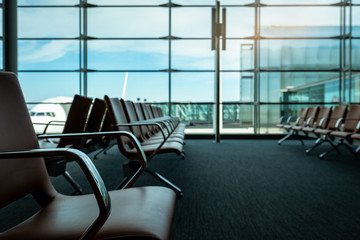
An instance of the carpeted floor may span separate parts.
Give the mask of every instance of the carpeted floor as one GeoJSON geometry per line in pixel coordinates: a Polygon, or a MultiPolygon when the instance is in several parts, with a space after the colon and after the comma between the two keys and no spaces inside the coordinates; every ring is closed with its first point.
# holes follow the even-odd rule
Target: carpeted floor
{"type": "MultiPolygon", "coordinates": [[[[181,187],[185,195],[177,201],[172,233],[173,240],[203,239],[348,239],[360,239],[360,160],[356,160],[343,147],[341,156],[333,152],[324,160],[318,159],[318,154],[327,149],[328,145],[321,146],[310,155],[305,155],[305,149],[311,145],[314,141],[305,141],[305,147],[296,140],[285,141],[281,146],[276,145],[276,140],[224,140],[219,145],[210,140],[187,140],[185,145],[186,159],[182,160],[174,154],[159,155],[151,161],[150,166],[181,187]]],[[[104,179],[109,190],[114,189],[121,180],[121,163],[125,160],[115,147],[106,154],[94,161],[104,179]]],[[[0,210],[0,225],[1,231],[31,214],[38,208],[31,196],[27,196],[20,201],[0,210]]],[[[72,192],[71,186],[61,177],[52,180],[58,190],[66,194],[72,192]]],[[[85,192],[90,191],[77,167],[70,163],[68,169],[84,188],[85,192]]],[[[153,185],[163,185],[145,172],[138,181],[136,186],[153,185]]]]}

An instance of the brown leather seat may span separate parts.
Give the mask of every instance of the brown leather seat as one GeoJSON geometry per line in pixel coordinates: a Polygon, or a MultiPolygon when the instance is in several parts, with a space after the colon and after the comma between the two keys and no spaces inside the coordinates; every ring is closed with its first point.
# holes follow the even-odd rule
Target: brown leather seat
{"type": "MultiPolygon", "coordinates": [[[[145,126],[143,122],[137,123],[132,123],[128,121],[124,107],[120,99],[116,98],[110,98],[106,95],[104,98],[112,124],[113,130],[120,131],[131,131],[137,139],[142,140],[141,147],[147,157],[148,157],[149,162],[156,154],[175,153],[179,155],[183,154],[182,150],[183,148],[183,144],[176,142],[166,142],[166,135],[162,129],[162,133],[165,141],[160,142],[156,141],[146,140],[142,139],[142,134],[140,128],[141,126],[145,126]]],[[[121,153],[129,159],[134,158],[137,154],[136,148],[133,148],[129,140],[123,137],[118,137],[118,146],[121,153]]],[[[178,187],[162,176],[148,167],[147,166],[146,171],[166,184],[177,192],[178,196],[182,196],[182,190],[178,187]]]]}
{"type": "Polygon", "coordinates": [[[293,127],[300,126],[298,127],[302,127],[304,123],[308,112],[308,108],[301,108],[299,112],[299,114],[295,122],[295,124],[285,124],[280,128],[284,128],[288,133],[288,134],[278,141],[278,145],[279,145],[293,135],[294,131],[293,132],[293,127]]]}
{"type": "Polygon", "coordinates": [[[314,123],[311,127],[311,125],[305,126],[307,127],[302,128],[302,131],[305,132],[306,136],[313,137],[318,137],[314,135],[310,135],[310,133],[312,133],[317,129],[325,129],[327,126],[332,109],[331,107],[320,107],[319,112],[314,121],[314,123]]]}
{"type": "MultiPolygon", "coordinates": [[[[98,172],[89,158],[83,153],[78,150],[68,149],[40,149],[22,93],[15,74],[1,72],[0,79],[0,175],[4,180],[0,182],[0,208],[5,206],[28,194],[32,193],[41,208],[37,213],[25,221],[4,232],[0,233],[0,239],[42,239],[47,240],[60,239],[169,239],[175,203],[175,194],[171,189],[160,187],[143,187],[120,190],[108,193],[98,172]],[[56,192],[49,179],[42,156],[64,156],[72,158],[78,163],[88,179],[95,194],[77,196],[65,196],[56,192]]],[[[138,159],[141,163],[139,170],[132,179],[137,179],[146,167],[146,161],[135,137],[128,132],[118,132],[116,133],[129,137],[140,152],[138,159]]],[[[126,186],[131,186],[135,180],[129,180],[126,186]]]]}

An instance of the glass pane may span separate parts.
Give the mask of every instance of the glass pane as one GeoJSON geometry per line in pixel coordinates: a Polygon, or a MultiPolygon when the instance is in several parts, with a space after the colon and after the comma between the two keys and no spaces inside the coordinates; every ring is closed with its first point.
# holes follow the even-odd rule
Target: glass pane
{"type": "Polygon", "coordinates": [[[79,4],[79,0],[50,0],[52,1],[46,0],[18,0],[18,5],[21,6],[25,6],[42,5],[74,5],[79,4]]]}
{"type": "Polygon", "coordinates": [[[0,27],[0,36],[3,36],[3,23],[2,25],[3,19],[3,10],[1,7],[0,12],[0,24],[1,22],[0,27]]]}
{"type": "Polygon", "coordinates": [[[34,37],[38,38],[47,37],[79,37],[79,12],[78,8],[19,8],[18,13],[18,29],[19,37],[34,37]]]}
{"type": "Polygon", "coordinates": [[[214,104],[210,103],[193,103],[189,102],[187,103],[174,103],[171,105],[172,115],[179,117],[181,121],[186,122],[187,124],[185,131],[186,134],[190,133],[197,134],[210,134],[214,133],[213,124],[214,108],[214,104]]]}
{"type": "Polygon", "coordinates": [[[304,7],[270,7],[261,9],[261,26],[260,30],[261,36],[268,37],[325,37],[336,36],[340,34],[339,25],[340,27],[340,9],[335,7],[318,7],[314,8],[304,7]]]}
{"type": "Polygon", "coordinates": [[[352,7],[352,36],[356,37],[360,37],[360,17],[359,19],[360,13],[360,6],[352,7]]]}
{"type": "Polygon", "coordinates": [[[352,73],[352,77],[351,79],[352,83],[351,90],[351,103],[354,103],[359,104],[360,102],[360,73],[356,72],[358,73],[352,73]]]}
{"type": "Polygon", "coordinates": [[[280,0],[261,0],[261,3],[271,5],[278,5],[276,4],[285,5],[305,5],[310,4],[308,5],[326,4],[330,4],[337,3],[340,1],[338,0],[304,0],[298,1],[280,0]]]}
{"type": "Polygon", "coordinates": [[[211,50],[211,40],[177,40],[172,42],[172,69],[201,70],[213,70],[215,66],[214,59],[214,51],[211,50]]]}
{"type": "Polygon", "coordinates": [[[360,39],[353,39],[352,42],[352,69],[359,70],[360,70],[360,39]]]}
{"type": "Polygon", "coordinates": [[[313,69],[334,68],[339,68],[340,61],[339,58],[340,55],[339,40],[265,40],[261,41],[260,50],[261,59],[260,60],[260,67],[265,68],[298,69],[309,68],[313,69]]]}
{"type": "Polygon", "coordinates": [[[87,1],[89,4],[102,5],[156,5],[165,4],[169,2],[166,0],[120,0],[122,1],[116,0],[89,0],[87,1]]]}
{"type": "MultiPolygon", "coordinates": [[[[127,77],[127,81],[124,98],[134,101],[161,102],[168,102],[168,73],[134,73],[130,72],[127,77]]],[[[126,73],[88,73],[88,95],[94,97],[102,98],[106,95],[119,98],[123,97],[124,88],[124,84],[126,77],[126,73]]]]}
{"type": "Polygon", "coordinates": [[[216,0],[190,0],[192,1],[186,0],[173,0],[172,3],[183,5],[214,5],[216,4],[216,0]]]}
{"type": "Polygon", "coordinates": [[[172,73],[171,95],[172,101],[177,102],[214,102],[214,73],[172,73]]]}
{"type": "Polygon", "coordinates": [[[240,0],[242,1],[236,0],[221,0],[221,4],[224,5],[241,5],[253,3],[256,1],[254,0],[240,0]]]}
{"type": "Polygon", "coordinates": [[[211,38],[211,8],[191,8],[185,7],[183,8],[172,8],[172,35],[174,36],[186,38],[184,37],[194,37],[211,38]]]}
{"type": "Polygon", "coordinates": [[[233,104],[222,104],[223,116],[223,129],[221,129],[221,133],[244,134],[254,134],[254,109],[253,105],[244,105],[232,103],[233,104]]]}
{"type": "Polygon", "coordinates": [[[227,37],[243,37],[254,36],[255,26],[255,12],[254,8],[242,8],[228,7],[226,13],[227,17],[226,22],[226,33],[227,37]]]}
{"type": "Polygon", "coordinates": [[[113,40],[93,40],[88,42],[88,66],[90,69],[105,70],[116,70],[120,69],[135,70],[153,70],[168,69],[168,41],[162,40],[127,40],[123,41],[113,40]]]}
{"type": "Polygon", "coordinates": [[[315,102],[338,103],[340,99],[339,90],[339,73],[323,72],[268,72],[260,74],[260,101],[263,102],[315,102]]]}
{"type": "Polygon", "coordinates": [[[41,102],[47,99],[57,97],[72,97],[80,92],[79,85],[79,73],[25,73],[21,72],[18,74],[20,82],[25,98],[26,102],[41,102]]]}
{"type": "Polygon", "coordinates": [[[220,57],[221,55],[221,66],[222,70],[245,70],[254,69],[254,41],[250,40],[230,40],[228,39],[226,43],[226,51],[222,51],[220,57]]]}
{"type": "Polygon", "coordinates": [[[75,70],[79,69],[79,42],[71,40],[19,40],[18,45],[19,69],[22,70],[75,70]]]}
{"type": "Polygon", "coordinates": [[[94,37],[159,37],[168,36],[168,8],[157,8],[92,8],[88,9],[88,35],[94,37]]]}
{"type": "Polygon", "coordinates": [[[222,85],[222,102],[254,102],[254,94],[253,96],[254,82],[253,73],[247,73],[240,72],[236,73],[221,73],[222,85]]]}

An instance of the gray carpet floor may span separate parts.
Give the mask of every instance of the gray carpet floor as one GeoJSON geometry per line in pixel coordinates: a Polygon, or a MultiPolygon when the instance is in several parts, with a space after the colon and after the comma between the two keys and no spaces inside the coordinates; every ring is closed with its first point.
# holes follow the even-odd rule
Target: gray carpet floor
{"type": "MultiPolygon", "coordinates": [[[[341,156],[331,152],[323,161],[317,155],[330,147],[325,144],[312,152],[309,156],[305,154],[305,149],[311,146],[313,141],[308,140],[303,147],[298,140],[287,140],[279,147],[274,140],[225,140],[217,145],[211,140],[187,140],[185,145],[186,159],[182,160],[176,154],[163,154],[152,159],[150,166],[180,187],[185,195],[177,200],[172,233],[173,240],[198,239],[346,239],[360,239],[360,161],[355,159],[343,147],[341,156]]],[[[119,153],[116,146],[105,155],[94,161],[109,190],[113,190],[122,179],[122,162],[126,161],[119,153]]],[[[39,208],[30,195],[0,210],[0,232],[35,212],[39,208]]],[[[74,163],[69,163],[68,169],[84,188],[85,193],[91,191],[79,169],[74,163]]],[[[59,192],[67,194],[72,192],[71,186],[60,176],[51,180],[59,192]]],[[[135,186],[165,185],[145,172],[137,182],[135,186]]]]}

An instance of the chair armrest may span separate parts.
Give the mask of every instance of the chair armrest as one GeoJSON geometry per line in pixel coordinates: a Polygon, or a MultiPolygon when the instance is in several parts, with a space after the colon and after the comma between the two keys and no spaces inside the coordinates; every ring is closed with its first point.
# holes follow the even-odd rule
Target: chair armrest
{"type": "Polygon", "coordinates": [[[360,129],[360,119],[356,126],[356,131],[357,133],[360,129]]]}
{"type": "Polygon", "coordinates": [[[290,122],[292,117],[290,116],[289,116],[286,121],[287,124],[291,123],[290,122]]]}
{"type": "Polygon", "coordinates": [[[339,118],[336,122],[335,127],[336,129],[340,129],[341,124],[344,119],[343,118],[339,118]]]}
{"type": "Polygon", "coordinates": [[[284,117],[285,116],[281,116],[279,120],[280,125],[283,121],[284,117]]]}
{"type": "Polygon", "coordinates": [[[60,148],[56,149],[36,149],[25,151],[8,152],[4,152],[0,153],[0,159],[24,158],[43,157],[47,157],[64,156],[72,159],[78,163],[84,173],[90,184],[92,189],[93,189],[96,200],[99,207],[99,214],[95,221],[90,225],[82,235],[80,239],[93,239],[101,228],[107,219],[110,214],[111,208],[111,200],[103,181],[100,175],[92,162],[89,157],[79,150],[67,148],[60,148]]]}
{"type": "MultiPolygon", "coordinates": [[[[117,127],[124,126],[137,126],[150,125],[154,125],[158,126],[163,136],[165,142],[167,138],[164,133],[163,129],[159,123],[156,122],[152,122],[148,123],[143,121],[141,122],[127,123],[112,125],[117,127]]],[[[170,132],[169,135],[167,136],[170,136],[170,132]]]]}
{"type": "Polygon", "coordinates": [[[322,126],[324,122],[327,118],[323,117],[323,119],[322,117],[317,125],[320,127],[322,126]]]}
{"type": "Polygon", "coordinates": [[[45,134],[47,130],[50,125],[65,125],[66,121],[52,120],[53,121],[49,121],[46,125],[44,129],[43,134],[45,134]],[[59,124],[60,123],[62,124],[59,124]]]}
{"type": "Polygon", "coordinates": [[[315,118],[313,117],[309,117],[306,122],[305,125],[306,126],[308,126],[311,120],[315,118]]]}
{"type": "Polygon", "coordinates": [[[63,134],[41,135],[37,137],[39,138],[60,138],[58,137],[65,138],[70,138],[79,137],[88,138],[92,137],[111,136],[124,136],[128,137],[136,149],[138,153],[141,166],[129,180],[125,183],[123,188],[128,188],[132,186],[140,176],[145,169],[147,164],[147,159],[145,154],[138,139],[131,133],[126,131],[111,131],[107,132],[103,132],[85,133],[73,133],[63,134]]]}

